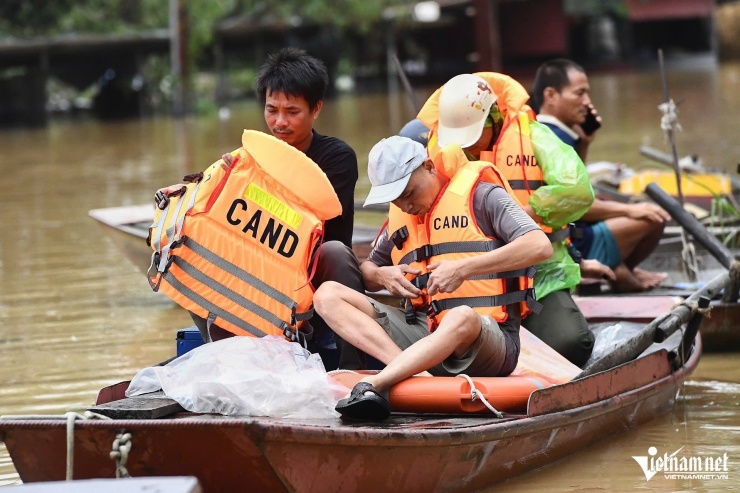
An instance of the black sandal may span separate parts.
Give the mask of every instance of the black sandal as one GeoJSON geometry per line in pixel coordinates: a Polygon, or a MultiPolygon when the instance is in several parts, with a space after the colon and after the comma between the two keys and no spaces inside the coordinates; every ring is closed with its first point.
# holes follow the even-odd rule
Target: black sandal
{"type": "Polygon", "coordinates": [[[391,407],[387,396],[387,392],[380,393],[368,382],[361,381],[354,386],[349,397],[340,400],[334,409],[343,415],[341,417],[357,420],[380,421],[387,419],[391,413],[391,407]]]}

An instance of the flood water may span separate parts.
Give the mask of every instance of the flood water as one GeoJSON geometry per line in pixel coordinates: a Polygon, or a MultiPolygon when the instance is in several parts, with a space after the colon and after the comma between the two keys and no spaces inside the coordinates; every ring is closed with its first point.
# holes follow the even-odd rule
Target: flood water
{"type": "MultiPolygon", "coordinates": [[[[161,295],[152,293],[143,275],[128,262],[87,215],[89,209],[149,202],[157,188],[180,181],[184,174],[202,170],[222,154],[239,146],[242,128],[264,129],[261,110],[254,101],[232,105],[230,120],[220,121],[215,116],[174,120],[167,118],[109,123],[84,119],[56,120],[44,129],[0,131],[0,168],[5,180],[0,201],[0,414],[60,414],[89,407],[101,387],[130,378],[140,369],[173,356],[177,329],[192,325],[186,313],[161,295]]],[[[683,386],[674,412],[639,428],[600,442],[553,465],[491,489],[495,491],[715,491],[736,489],[740,472],[740,360],[736,354],[705,354],[691,380],[683,386]],[[682,456],[729,456],[729,479],[670,480],[658,475],[647,481],[632,456],[645,456],[649,447],[656,447],[660,455],[681,449],[682,456]]],[[[684,130],[677,137],[679,154],[698,154],[707,166],[734,171],[740,156],[740,64],[668,71],[668,81],[672,98],[682,101],[679,117],[684,130]]],[[[644,168],[650,162],[637,153],[641,144],[667,151],[659,124],[658,104],[663,100],[658,72],[639,73],[591,74],[593,98],[605,122],[590,152],[589,161],[609,160],[644,168]]],[[[326,104],[316,126],[320,132],[341,137],[357,150],[361,173],[356,199],[362,199],[370,186],[364,173],[369,149],[381,138],[396,132],[413,114],[403,96],[343,96],[326,104]]],[[[21,482],[4,447],[0,444],[0,486],[21,482]]],[[[358,222],[380,221],[366,212],[358,215],[358,222]]]]}

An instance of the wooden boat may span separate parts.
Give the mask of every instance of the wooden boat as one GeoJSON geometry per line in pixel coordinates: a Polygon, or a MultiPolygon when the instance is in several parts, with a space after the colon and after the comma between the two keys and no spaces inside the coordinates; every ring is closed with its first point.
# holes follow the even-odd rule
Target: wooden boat
{"type": "MultiPolygon", "coordinates": [[[[672,410],[679,387],[697,365],[701,352],[701,342],[697,336],[693,352],[678,366],[665,347],[613,368],[560,385],[537,390],[530,395],[525,412],[496,417],[476,415],[420,414],[395,414],[383,423],[344,422],[339,419],[309,420],[250,417],[240,418],[179,412],[159,419],[76,420],[71,428],[66,420],[3,417],[0,421],[0,434],[24,483],[64,479],[69,443],[73,444],[74,479],[111,478],[117,466],[110,456],[118,435],[129,433],[131,447],[125,458],[125,466],[132,477],[148,476],[195,475],[205,491],[285,491],[308,492],[352,491],[471,491],[480,489],[544,465],[582,449],[596,441],[654,419],[672,410]],[[74,438],[67,442],[68,430],[74,438]]],[[[128,381],[102,390],[97,403],[105,403],[123,398],[128,381]]]]}
{"type": "Polygon", "coordinates": [[[475,491],[555,461],[609,435],[637,426],[672,410],[679,387],[695,368],[701,355],[701,340],[697,332],[704,312],[688,307],[703,297],[713,297],[727,283],[730,275],[725,272],[689,297],[688,304],[656,318],[632,337],[596,360],[571,382],[531,391],[524,411],[512,411],[500,417],[481,415],[396,413],[382,423],[346,422],[336,418],[314,419],[241,418],[187,413],[176,402],[160,397],[124,399],[128,381],[101,390],[94,411],[103,412],[100,405],[127,410],[126,419],[76,419],[68,413],[62,420],[37,416],[5,416],[0,419],[0,435],[23,482],[61,480],[67,473],[76,479],[109,478],[123,465],[132,477],[194,475],[206,491],[339,491],[475,491]],[[685,333],[676,330],[685,324],[685,333]],[[659,347],[652,341],[664,341],[659,347]]]}

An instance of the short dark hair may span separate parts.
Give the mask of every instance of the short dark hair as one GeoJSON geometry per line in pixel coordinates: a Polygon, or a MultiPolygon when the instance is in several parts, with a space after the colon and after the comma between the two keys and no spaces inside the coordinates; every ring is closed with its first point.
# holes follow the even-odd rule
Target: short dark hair
{"type": "Polygon", "coordinates": [[[539,109],[544,101],[544,90],[548,87],[552,87],[559,92],[569,84],[568,70],[574,70],[582,73],[586,73],[580,65],[570,60],[561,58],[551,60],[544,63],[537,70],[534,83],[533,94],[535,104],[539,109]]]}
{"type": "Polygon", "coordinates": [[[328,83],[328,75],[326,67],[322,61],[307,54],[304,50],[292,47],[288,47],[268,56],[266,62],[260,67],[256,80],[256,95],[264,106],[268,93],[279,92],[296,97],[303,97],[308,102],[310,110],[314,110],[319,102],[324,98],[328,83]]]}

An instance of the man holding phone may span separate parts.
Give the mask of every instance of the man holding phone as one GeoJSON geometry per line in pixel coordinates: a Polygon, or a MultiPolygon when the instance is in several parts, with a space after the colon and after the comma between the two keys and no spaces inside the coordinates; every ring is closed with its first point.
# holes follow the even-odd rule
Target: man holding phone
{"type": "MultiPolygon", "coordinates": [[[[582,232],[581,238],[573,238],[573,244],[585,259],[594,259],[611,268],[617,279],[611,283],[614,291],[621,292],[642,291],[656,287],[668,276],[664,273],[651,272],[636,267],[657,247],[665,224],[670,218],[669,214],[659,206],[646,202],[631,204],[595,199],[591,207],[576,224],[582,232]]],[[[589,147],[594,140],[602,122],[590,99],[590,88],[587,75],[581,66],[567,59],[555,59],[542,64],[536,72],[533,93],[535,103],[539,110],[537,121],[547,126],[567,144],[573,147],[585,164],[589,147]]]]}

